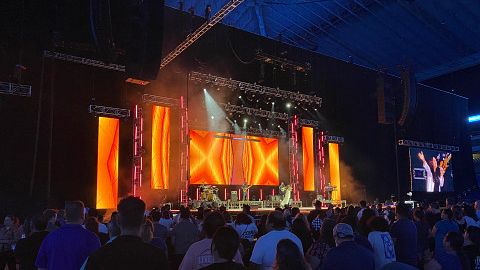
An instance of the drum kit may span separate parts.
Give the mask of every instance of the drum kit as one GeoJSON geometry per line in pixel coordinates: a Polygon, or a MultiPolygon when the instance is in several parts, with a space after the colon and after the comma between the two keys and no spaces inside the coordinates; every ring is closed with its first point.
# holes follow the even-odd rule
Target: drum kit
{"type": "Polygon", "coordinates": [[[202,201],[215,202],[220,201],[219,197],[218,196],[218,191],[219,191],[218,187],[210,185],[202,185],[201,187],[200,185],[201,193],[201,199],[202,201]]]}

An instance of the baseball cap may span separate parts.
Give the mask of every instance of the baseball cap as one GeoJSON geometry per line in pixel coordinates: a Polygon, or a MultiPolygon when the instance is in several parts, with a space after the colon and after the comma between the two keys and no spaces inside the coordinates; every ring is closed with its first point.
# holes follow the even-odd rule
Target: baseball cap
{"type": "Polygon", "coordinates": [[[354,235],[352,227],[348,224],[344,223],[339,223],[334,227],[333,232],[334,236],[341,238],[353,237],[354,235]]]}

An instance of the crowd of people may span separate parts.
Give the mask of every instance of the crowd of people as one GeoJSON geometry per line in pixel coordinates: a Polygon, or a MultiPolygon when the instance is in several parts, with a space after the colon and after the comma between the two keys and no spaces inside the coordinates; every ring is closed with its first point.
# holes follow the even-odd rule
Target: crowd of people
{"type": "Polygon", "coordinates": [[[50,209],[26,219],[21,223],[15,216],[7,215],[0,230],[0,270],[9,269],[168,269],[191,270],[206,269],[213,270],[268,269],[283,270],[334,270],[353,269],[369,270],[418,269],[471,270],[480,269],[480,200],[473,205],[467,203],[448,205],[441,208],[438,203],[424,203],[414,208],[402,203],[386,207],[381,204],[368,205],[365,201],[342,208],[315,202],[315,209],[305,214],[295,207],[278,208],[271,212],[257,217],[246,204],[241,213],[231,213],[224,207],[214,209],[201,207],[195,211],[183,206],[174,214],[169,205],[149,210],[141,199],[131,196],[121,200],[116,211],[105,221],[104,216],[93,209],[86,211],[82,201],[68,201],[62,210],[50,209]]]}

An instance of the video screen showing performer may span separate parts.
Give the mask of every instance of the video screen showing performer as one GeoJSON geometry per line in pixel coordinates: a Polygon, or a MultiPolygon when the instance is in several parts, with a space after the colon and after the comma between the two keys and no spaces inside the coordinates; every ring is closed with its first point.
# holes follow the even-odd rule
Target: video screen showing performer
{"type": "Polygon", "coordinates": [[[454,192],[453,177],[453,170],[451,164],[452,154],[446,151],[415,148],[410,148],[410,159],[411,177],[412,191],[435,192],[454,192]]]}

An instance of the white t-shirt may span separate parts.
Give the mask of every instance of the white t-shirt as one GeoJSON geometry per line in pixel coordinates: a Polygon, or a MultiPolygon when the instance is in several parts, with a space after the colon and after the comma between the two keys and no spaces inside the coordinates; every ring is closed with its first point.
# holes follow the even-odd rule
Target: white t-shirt
{"type": "Polygon", "coordinates": [[[363,214],[363,212],[365,209],[366,208],[361,208],[357,214],[357,220],[358,222],[361,218],[363,214]]]}
{"type": "Polygon", "coordinates": [[[234,225],[234,229],[236,230],[239,235],[241,239],[246,239],[250,241],[251,242],[253,242],[254,238],[258,231],[258,230],[257,226],[253,223],[249,223],[251,224],[236,224],[234,225]]]}
{"type": "Polygon", "coordinates": [[[279,241],[285,239],[289,239],[293,241],[298,247],[303,257],[303,249],[302,244],[300,240],[297,236],[290,232],[286,230],[275,230],[266,234],[258,239],[254,247],[250,261],[261,266],[261,269],[266,270],[272,269],[275,262],[276,254],[276,247],[279,241]]]}
{"type": "Polygon", "coordinates": [[[393,240],[388,232],[373,231],[369,233],[368,238],[369,241],[373,247],[375,263],[375,270],[379,270],[385,265],[391,262],[396,261],[396,257],[395,252],[393,240]]]}
{"type": "MultiPolygon", "coordinates": [[[[212,239],[207,238],[194,243],[193,243],[189,248],[183,259],[179,268],[179,270],[197,270],[210,265],[214,263],[214,258],[211,251],[212,239]]],[[[234,258],[234,262],[238,263],[243,264],[242,258],[238,250],[237,250],[236,254],[234,258]]]]}

